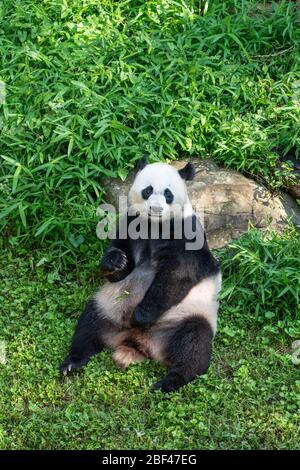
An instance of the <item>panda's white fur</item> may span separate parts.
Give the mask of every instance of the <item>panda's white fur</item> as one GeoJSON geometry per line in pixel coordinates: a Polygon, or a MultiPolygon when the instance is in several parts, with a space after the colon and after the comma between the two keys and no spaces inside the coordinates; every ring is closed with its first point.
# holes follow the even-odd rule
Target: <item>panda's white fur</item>
{"type": "Polygon", "coordinates": [[[221,272],[216,275],[205,279],[201,281],[195,286],[194,286],[183,300],[177,305],[168,310],[157,322],[161,323],[181,320],[192,315],[195,316],[199,316],[205,318],[210,325],[214,334],[216,333],[217,327],[217,319],[219,304],[218,299],[218,295],[221,289],[222,278],[221,277],[221,272]]]}
{"type": "Polygon", "coordinates": [[[159,206],[162,208],[161,219],[169,218],[171,212],[176,214],[178,210],[184,210],[185,217],[192,213],[192,207],[188,195],[186,185],[176,169],[170,165],[163,163],[154,163],[146,166],[143,170],[138,173],[130,190],[128,196],[128,207],[132,212],[139,211],[141,215],[153,217],[150,210],[151,206],[159,206]],[[143,189],[149,186],[153,186],[153,192],[147,200],[144,200],[141,195],[143,189]],[[164,192],[166,188],[170,189],[174,197],[172,204],[167,204],[164,196],[164,192]]]}
{"type": "MultiPolygon", "coordinates": [[[[95,299],[104,316],[118,326],[128,328],[130,324],[131,314],[134,309],[143,298],[146,292],[150,286],[155,276],[155,268],[143,265],[134,269],[125,279],[115,283],[107,283],[95,294],[95,299]]],[[[217,316],[219,304],[217,298],[221,288],[221,274],[220,272],[215,275],[201,281],[189,291],[185,298],[177,305],[166,311],[158,321],[158,324],[162,325],[167,322],[179,321],[190,315],[201,316],[207,320],[215,334],[217,327],[217,316]]]]}

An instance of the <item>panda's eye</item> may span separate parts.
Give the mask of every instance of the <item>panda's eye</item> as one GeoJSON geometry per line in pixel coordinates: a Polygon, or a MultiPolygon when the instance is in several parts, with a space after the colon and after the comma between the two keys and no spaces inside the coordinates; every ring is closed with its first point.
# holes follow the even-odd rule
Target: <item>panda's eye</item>
{"type": "Polygon", "coordinates": [[[174,197],[170,189],[166,188],[164,192],[164,194],[166,201],[167,204],[171,204],[174,198],[174,197]]]}
{"type": "Polygon", "coordinates": [[[143,189],[141,193],[143,198],[143,199],[147,200],[151,195],[153,192],[153,188],[151,185],[143,189]]]}

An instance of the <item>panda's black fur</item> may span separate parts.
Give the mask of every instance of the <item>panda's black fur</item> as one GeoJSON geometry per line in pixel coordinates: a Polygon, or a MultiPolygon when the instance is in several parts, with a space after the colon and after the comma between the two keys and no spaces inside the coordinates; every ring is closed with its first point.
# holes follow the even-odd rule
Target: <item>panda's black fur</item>
{"type": "MultiPolygon", "coordinates": [[[[210,251],[204,234],[203,246],[195,250],[186,250],[186,238],[175,239],[173,220],[171,219],[170,240],[162,239],[161,232],[158,239],[121,239],[117,236],[110,244],[103,257],[101,267],[107,282],[87,303],[84,311],[79,319],[73,337],[69,354],[59,369],[64,375],[86,364],[91,357],[105,348],[112,348],[114,360],[121,366],[126,367],[132,363],[141,361],[146,358],[152,358],[168,366],[168,373],[163,379],[156,383],[154,387],[166,392],[174,391],[203,373],[209,368],[212,346],[212,341],[215,333],[218,307],[217,296],[221,286],[221,277],[219,264],[210,251]]],[[[147,205],[147,210],[153,206],[158,210],[167,213],[172,203],[162,203],[165,183],[175,199],[181,204],[189,202],[185,186],[179,180],[192,179],[195,170],[191,164],[178,171],[165,164],[157,164],[147,165],[146,161],[141,161],[137,170],[137,176],[129,195],[132,205],[137,202],[147,205]],[[148,186],[154,187],[149,197],[150,202],[141,196],[143,188],[148,186]]],[[[186,217],[181,219],[182,225],[190,216],[194,229],[203,230],[192,210],[186,217]]],[[[128,227],[135,217],[128,215],[128,227]]]]}

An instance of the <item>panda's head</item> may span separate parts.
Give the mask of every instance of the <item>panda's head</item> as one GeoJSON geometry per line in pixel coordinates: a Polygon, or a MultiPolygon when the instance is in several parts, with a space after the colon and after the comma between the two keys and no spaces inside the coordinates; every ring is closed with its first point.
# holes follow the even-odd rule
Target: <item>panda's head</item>
{"type": "Polygon", "coordinates": [[[136,173],[136,176],[128,195],[129,207],[143,216],[158,220],[166,219],[183,211],[186,205],[190,205],[186,187],[185,180],[191,180],[194,176],[195,171],[193,166],[190,162],[183,168],[178,170],[172,166],[165,163],[159,163],[147,164],[147,161],[144,159],[139,162],[136,173]]]}

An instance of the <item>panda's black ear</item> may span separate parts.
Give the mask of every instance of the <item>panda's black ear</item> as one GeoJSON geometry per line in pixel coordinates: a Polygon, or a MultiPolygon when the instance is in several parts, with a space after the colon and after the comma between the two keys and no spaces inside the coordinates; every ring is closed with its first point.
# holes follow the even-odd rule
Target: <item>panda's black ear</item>
{"type": "Polygon", "coordinates": [[[179,170],[178,171],[179,175],[185,180],[191,180],[194,178],[195,174],[195,169],[192,163],[190,162],[188,163],[187,163],[185,167],[179,170]]]}
{"type": "Polygon", "coordinates": [[[147,155],[144,155],[138,162],[135,168],[135,174],[136,174],[142,170],[146,165],[147,167],[148,161],[147,155]]]}

